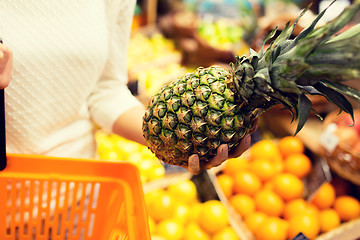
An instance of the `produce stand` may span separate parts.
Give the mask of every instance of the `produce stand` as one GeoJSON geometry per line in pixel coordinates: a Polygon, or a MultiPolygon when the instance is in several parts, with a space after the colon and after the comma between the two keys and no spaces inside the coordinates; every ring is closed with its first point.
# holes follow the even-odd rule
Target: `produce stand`
{"type": "MultiPolygon", "coordinates": [[[[199,66],[205,66],[217,65],[227,68],[229,62],[233,60],[236,55],[249,54],[249,52],[226,48],[218,42],[218,45],[214,44],[222,33],[224,43],[228,40],[224,29],[217,29],[217,20],[231,19],[232,11],[228,11],[228,15],[221,13],[226,6],[209,1],[208,9],[204,10],[205,2],[180,1],[161,3],[161,1],[156,1],[160,10],[157,14],[155,22],[151,21],[151,26],[165,38],[172,42],[181,57],[177,63],[184,68],[179,71],[175,70],[165,78],[159,77],[147,78],[148,84],[155,86],[160,82],[165,83],[175,79],[187,72],[191,72],[199,66]],[[210,18],[214,24],[207,29],[202,28],[210,18]],[[211,36],[212,31],[218,31],[214,36],[213,41],[205,36],[211,36]],[[213,15],[207,18],[203,16],[213,15]],[[217,6],[213,8],[209,6],[217,6]]],[[[252,240],[257,240],[256,234],[249,229],[244,217],[239,214],[232,204],[229,196],[225,194],[222,184],[218,182],[219,175],[223,173],[226,163],[225,163],[197,176],[193,176],[182,169],[168,171],[168,166],[164,163],[164,173],[162,177],[145,181],[144,188],[146,195],[156,192],[160,189],[165,190],[170,186],[183,181],[192,180],[198,187],[198,197],[202,203],[212,199],[220,200],[228,210],[229,222],[239,239],[252,240]]],[[[265,4],[259,1],[243,1],[248,3],[246,10],[240,9],[237,17],[247,23],[247,28],[242,28],[244,49],[252,48],[257,52],[261,47],[262,43],[273,28],[278,27],[276,35],[280,34],[287,22],[294,22],[301,9],[307,6],[308,1],[274,1],[265,4]]],[[[309,203],[323,184],[328,183],[336,185],[339,178],[345,189],[350,189],[348,193],[359,201],[359,187],[357,183],[339,173],[326,157],[322,137],[324,133],[324,121],[319,119],[313,112],[300,132],[296,134],[296,138],[300,140],[305,148],[304,153],[311,161],[313,172],[320,171],[315,169],[321,161],[323,167],[328,168],[328,178],[324,178],[321,172],[313,174],[312,178],[316,183],[312,185],[303,179],[305,190],[313,195],[307,195],[309,203]]],[[[287,112],[276,106],[261,115],[258,129],[253,135],[253,143],[264,140],[272,140],[277,144],[281,139],[290,136],[294,136],[297,126],[297,120],[293,121],[292,116],[287,112]]],[[[321,230],[314,239],[320,240],[329,239],[356,239],[360,237],[360,217],[349,221],[343,221],[335,228],[327,231],[321,230]]],[[[312,106],[321,117],[325,119],[328,115],[338,109],[334,104],[329,104],[325,98],[311,95],[312,106]]],[[[296,37],[315,17],[319,8],[317,0],[295,28],[292,37],[296,37]]],[[[132,75],[132,80],[140,85],[138,97],[146,103],[153,92],[145,88],[143,82],[132,75]]],[[[161,61],[162,56],[157,59],[165,64],[160,66],[157,61],[150,61],[144,64],[144,68],[165,69],[170,60],[161,61]]],[[[156,219],[152,233],[154,239],[161,238],[164,229],[156,230],[161,221],[156,219]]],[[[358,81],[350,81],[351,86],[359,89],[358,81]]],[[[359,103],[350,99],[356,111],[359,107],[359,103]]],[[[251,148],[241,156],[245,158],[250,155],[251,148]]],[[[190,221],[189,219],[183,226],[185,233],[190,221]]],[[[145,25],[138,32],[143,31],[149,27],[145,25]]],[[[354,23],[358,23],[358,16],[349,26],[354,23]]],[[[173,53],[170,50],[166,56],[170,57],[173,53]]],[[[208,233],[208,237],[214,237],[213,233],[208,233]]],[[[138,67],[137,71],[141,72],[143,67],[138,67]]],[[[151,4],[156,2],[149,1],[144,1],[151,4]]],[[[133,161],[133,157],[129,157],[129,161],[133,161]]],[[[318,23],[325,24],[325,20],[318,23]]],[[[139,165],[140,170],[145,168],[139,165]]],[[[189,239],[187,238],[177,238],[173,239],[189,239]]],[[[144,175],[148,175],[144,169],[144,175]]],[[[148,14],[153,17],[154,13],[148,14]]]]}
{"type": "MultiPolygon", "coordinates": [[[[41,240],[117,239],[190,240],[265,240],[269,239],[284,240],[314,239],[319,240],[349,240],[360,239],[360,132],[345,135],[343,130],[337,135],[336,129],[346,126],[359,132],[360,117],[353,125],[346,120],[335,120],[338,110],[337,106],[328,102],[325,98],[308,94],[313,110],[303,128],[295,136],[298,120],[280,106],[275,106],[260,115],[257,129],[253,134],[250,148],[239,157],[229,159],[220,165],[194,175],[184,168],[163,163],[146,147],[101,129],[96,130],[99,160],[67,159],[40,156],[7,154],[7,167],[0,174],[0,239],[41,240]],[[265,198],[256,199],[261,191],[276,199],[279,211],[275,213],[260,204],[265,198]],[[290,214],[284,210],[295,199],[302,203],[290,214]],[[280,144],[288,138],[297,146],[280,144]],[[301,164],[288,160],[295,155],[301,164]],[[258,214],[256,220],[248,220],[251,214],[258,214]],[[327,125],[332,125],[335,129],[326,133],[327,125]],[[324,186],[328,187],[325,197],[321,196],[324,186]],[[342,149],[343,144],[351,145],[351,149],[342,149]],[[284,185],[285,180],[291,182],[290,187],[284,185]],[[345,204],[337,204],[345,197],[345,204]],[[316,202],[317,196],[324,201],[316,202]],[[308,219],[312,224],[305,225],[308,219]],[[246,182],[248,176],[252,181],[246,182]],[[279,176],[284,177],[281,183],[279,176]]],[[[137,0],[138,11],[135,17],[128,52],[128,86],[132,93],[146,106],[152,97],[165,84],[193,71],[200,66],[207,67],[216,65],[228,69],[238,55],[249,55],[252,49],[257,52],[263,47],[267,49],[270,45],[263,42],[276,26],[274,37],[279,36],[289,23],[293,23],[301,11],[310,2],[314,3],[295,28],[290,37],[295,38],[311,23],[318,13],[319,1],[271,1],[249,0],[243,1],[207,0],[201,1],[137,0]]],[[[350,100],[356,113],[360,112],[360,103],[350,100]]],[[[347,29],[360,22],[358,16],[343,29],[347,29]]],[[[359,81],[351,81],[350,86],[360,90],[359,81]]]]}

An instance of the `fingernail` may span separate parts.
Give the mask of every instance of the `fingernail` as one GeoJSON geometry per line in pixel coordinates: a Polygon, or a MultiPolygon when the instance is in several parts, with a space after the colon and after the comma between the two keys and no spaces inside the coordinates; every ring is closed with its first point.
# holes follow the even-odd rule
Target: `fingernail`
{"type": "Polygon", "coordinates": [[[223,158],[227,158],[228,152],[228,147],[226,143],[225,145],[223,145],[220,149],[220,156],[223,158]]]}
{"type": "Polygon", "coordinates": [[[199,162],[198,155],[194,154],[195,155],[190,156],[188,163],[189,170],[194,173],[196,173],[200,171],[199,162]]]}

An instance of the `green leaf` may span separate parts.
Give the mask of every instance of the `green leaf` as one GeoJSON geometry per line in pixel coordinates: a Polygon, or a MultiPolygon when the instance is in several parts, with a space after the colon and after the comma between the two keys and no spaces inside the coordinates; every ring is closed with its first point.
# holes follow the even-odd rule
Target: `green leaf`
{"type": "Polygon", "coordinates": [[[355,24],[357,25],[353,26],[349,29],[334,37],[325,43],[330,43],[340,41],[351,38],[360,33],[360,24],[355,24]]]}
{"type": "Polygon", "coordinates": [[[312,108],[312,102],[307,98],[305,94],[301,94],[300,96],[299,94],[298,112],[298,123],[297,128],[295,134],[296,135],[303,127],[308,118],[310,112],[312,108]]]}
{"type": "Polygon", "coordinates": [[[345,38],[340,41],[329,41],[322,45],[316,48],[315,51],[306,58],[306,62],[311,65],[322,64],[331,64],[335,65],[344,66],[348,68],[350,67],[360,69],[360,28],[358,33],[348,38],[345,38]]]}
{"type": "Polygon", "coordinates": [[[331,64],[316,64],[318,65],[314,65],[309,69],[302,75],[301,75],[297,81],[298,84],[304,85],[310,80],[318,80],[316,81],[325,80],[335,82],[339,82],[344,81],[358,79],[360,78],[360,69],[352,68],[351,65],[348,69],[346,66],[339,66],[331,64]]]}
{"type": "Polygon", "coordinates": [[[295,44],[296,45],[298,41],[306,37],[309,33],[313,31],[315,27],[319,20],[320,20],[327,10],[336,0],[332,1],[328,7],[327,7],[321,12],[318,15],[311,24],[311,25],[306,28],[298,34],[294,40],[294,42],[288,47],[292,48],[295,44]]]}
{"type": "MultiPolygon", "coordinates": [[[[295,54],[298,58],[305,57],[313,52],[316,47],[329,40],[335,34],[343,28],[354,16],[360,9],[360,3],[354,3],[348,7],[337,17],[330,22],[322,26],[315,29],[314,28],[317,22],[324,13],[326,9],[318,15],[318,16],[311,25],[300,33],[295,39],[294,43],[297,44],[296,48],[294,49],[296,53],[295,54]]],[[[292,52],[290,50],[289,54],[292,52]]]]}
{"type": "Polygon", "coordinates": [[[327,100],[335,104],[345,111],[345,112],[350,114],[353,118],[353,108],[351,104],[342,94],[335,90],[326,86],[326,85],[321,82],[318,83],[314,85],[314,89],[315,88],[320,92],[321,92],[324,97],[326,97],[327,100]]]}
{"type": "Polygon", "coordinates": [[[263,42],[261,50],[259,52],[259,56],[262,57],[264,48],[266,43],[267,43],[267,41],[274,37],[278,28],[279,27],[275,27],[270,33],[267,37],[263,42]]]}
{"type": "Polygon", "coordinates": [[[297,85],[297,87],[312,95],[322,95],[321,93],[312,86],[305,86],[297,85]]]}
{"type": "Polygon", "coordinates": [[[271,62],[274,63],[277,58],[280,54],[281,50],[281,46],[277,46],[271,53],[271,62]]]}
{"type": "Polygon", "coordinates": [[[287,97],[285,93],[283,93],[277,91],[273,92],[267,94],[273,98],[273,99],[281,104],[287,109],[288,109],[291,114],[293,119],[290,121],[293,121],[296,115],[297,117],[298,113],[297,102],[294,98],[295,97],[288,96],[287,97]],[[294,115],[293,109],[295,110],[295,114],[294,115]]]}
{"type": "Polygon", "coordinates": [[[349,86],[344,85],[340,83],[333,82],[327,81],[321,81],[328,86],[329,86],[334,89],[344,94],[357,100],[358,101],[360,101],[360,91],[356,89],[349,86]]]}

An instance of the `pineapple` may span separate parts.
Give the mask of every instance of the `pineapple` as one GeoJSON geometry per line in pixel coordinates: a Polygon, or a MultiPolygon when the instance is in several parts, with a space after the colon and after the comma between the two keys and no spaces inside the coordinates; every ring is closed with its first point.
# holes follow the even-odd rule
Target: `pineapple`
{"type": "Polygon", "coordinates": [[[340,109],[353,116],[353,107],[344,95],[350,96],[360,101],[360,91],[345,85],[341,81],[360,79],[360,24],[353,27],[339,35],[335,36],[353,17],[360,9],[360,3],[349,6],[335,19],[322,27],[314,28],[326,9],[317,16],[310,26],[305,29],[294,39],[289,39],[298,20],[308,9],[307,7],[292,24],[288,23],[279,36],[271,42],[270,46],[264,52],[264,44],[275,36],[276,29],[267,37],[262,48],[259,52],[251,51],[249,56],[236,56],[236,63],[230,63],[231,69],[227,70],[216,66],[205,68],[200,67],[192,73],[188,73],[176,80],[164,86],[150,101],[143,119],[143,133],[149,148],[159,159],[168,164],[183,166],[187,166],[188,157],[194,154],[198,154],[201,161],[207,161],[212,157],[216,155],[217,149],[221,144],[227,144],[230,151],[239,144],[240,140],[254,128],[254,120],[262,113],[277,104],[281,104],[292,113],[298,124],[295,134],[299,132],[304,125],[311,110],[315,112],[307,94],[323,95],[331,102],[337,105],[340,109]]]}

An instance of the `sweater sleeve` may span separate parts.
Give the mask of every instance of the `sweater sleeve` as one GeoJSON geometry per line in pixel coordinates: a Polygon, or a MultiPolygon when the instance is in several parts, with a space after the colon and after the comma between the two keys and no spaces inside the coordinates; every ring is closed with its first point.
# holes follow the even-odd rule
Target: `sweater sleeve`
{"type": "Polygon", "coordinates": [[[110,132],[112,131],[112,126],[120,115],[130,109],[141,104],[131,93],[127,86],[128,79],[127,70],[127,54],[129,42],[134,9],[135,5],[135,0],[120,1],[109,1],[111,6],[107,5],[109,40],[109,44],[107,60],[105,64],[103,72],[93,91],[88,99],[88,104],[91,117],[95,123],[104,129],[110,132]]]}

